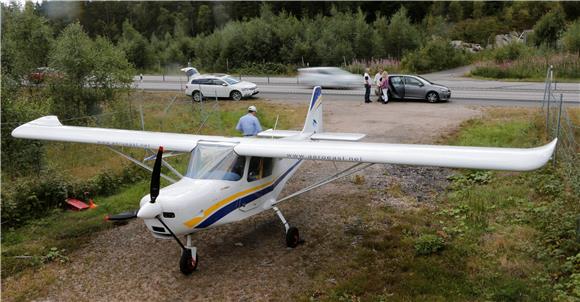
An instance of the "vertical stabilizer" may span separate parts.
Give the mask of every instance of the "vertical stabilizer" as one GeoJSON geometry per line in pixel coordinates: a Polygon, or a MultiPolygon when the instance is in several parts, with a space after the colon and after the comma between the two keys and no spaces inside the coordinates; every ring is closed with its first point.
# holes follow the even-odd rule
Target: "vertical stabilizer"
{"type": "Polygon", "coordinates": [[[304,126],[302,133],[305,134],[310,134],[323,132],[323,116],[322,95],[320,85],[313,88],[311,100],[309,105],[309,109],[304,126]]]}

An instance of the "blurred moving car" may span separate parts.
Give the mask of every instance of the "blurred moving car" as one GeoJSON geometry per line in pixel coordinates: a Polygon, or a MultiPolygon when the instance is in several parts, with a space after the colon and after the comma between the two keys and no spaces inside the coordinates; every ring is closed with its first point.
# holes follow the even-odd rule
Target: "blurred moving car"
{"type": "Polygon", "coordinates": [[[423,77],[411,75],[406,75],[394,74],[389,76],[389,99],[415,99],[426,100],[431,103],[442,101],[448,101],[451,96],[451,92],[449,88],[445,86],[433,83],[423,77]]]}
{"type": "Polygon", "coordinates": [[[194,101],[198,102],[202,100],[202,98],[215,97],[231,98],[236,101],[238,101],[246,97],[250,97],[260,92],[259,91],[256,84],[245,81],[240,81],[228,75],[222,74],[218,74],[214,75],[193,75],[185,86],[185,94],[192,97],[194,101]]]}
{"type": "Polygon", "coordinates": [[[33,72],[29,74],[28,78],[30,82],[37,84],[44,82],[46,79],[51,78],[62,78],[63,75],[59,72],[53,68],[47,67],[37,67],[33,72]]]}
{"type": "Polygon", "coordinates": [[[303,84],[313,87],[316,86],[320,86],[324,88],[353,88],[362,87],[363,83],[362,74],[361,76],[353,74],[337,67],[313,67],[311,68],[302,68],[298,69],[299,75],[299,81],[303,84]]]}

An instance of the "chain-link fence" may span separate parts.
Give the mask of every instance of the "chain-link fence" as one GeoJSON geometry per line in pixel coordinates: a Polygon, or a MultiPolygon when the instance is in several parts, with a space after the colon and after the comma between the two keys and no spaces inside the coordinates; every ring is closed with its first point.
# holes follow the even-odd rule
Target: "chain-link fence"
{"type": "Polygon", "coordinates": [[[564,170],[571,183],[576,194],[580,194],[580,106],[577,100],[568,100],[564,99],[563,94],[558,92],[555,77],[556,70],[551,65],[547,70],[544,95],[541,105],[542,111],[545,115],[545,125],[548,137],[553,138],[558,138],[558,143],[556,151],[553,158],[553,165],[559,164],[564,170]]]}

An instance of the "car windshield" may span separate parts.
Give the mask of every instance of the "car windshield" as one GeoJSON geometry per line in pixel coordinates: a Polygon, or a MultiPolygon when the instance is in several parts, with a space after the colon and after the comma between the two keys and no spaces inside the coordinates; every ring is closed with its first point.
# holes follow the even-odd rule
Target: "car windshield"
{"type": "Polygon", "coordinates": [[[416,76],[416,77],[421,79],[426,82],[432,85],[433,85],[433,83],[426,79],[420,76],[416,76]]]}
{"type": "Polygon", "coordinates": [[[240,81],[235,79],[231,77],[225,77],[221,79],[225,80],[228,84],[230,84],[231,85],[239,83],[240,81]]]}
{"type": "Polygon", "coordinates": [[[233,181],[240,180],[243,176],[245,164],[245,157],[241,157],[236,154],[233,149],[233,146],[227,145],[216,145],[199,143],[192,152],[186,175],[184,176],[194,179],[207,179],[233,181]]]}

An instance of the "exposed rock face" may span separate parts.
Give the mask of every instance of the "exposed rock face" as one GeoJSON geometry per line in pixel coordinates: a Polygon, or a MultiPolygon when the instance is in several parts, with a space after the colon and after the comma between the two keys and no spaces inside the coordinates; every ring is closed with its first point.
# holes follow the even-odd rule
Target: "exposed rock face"
{"type": "Polygon", "coordinates": [[[483,49],[480,44],[474,43],[470,43],[464,42],[460,40],[455,40],[451,41],[451,43],[452,46],[457,49],[463,49],[473,53],[481,51],[483,49]]]}
{"type": "Polygon", "coordinates": [[[533,31],[534,30],[525,30],[521,32],[518,32],[514,31],[507,34],[500,35],[496,35],[495,38],[495,42],[494,47],[499,48],[507,45],[514,42],[521,43],[526,43],[529,36],[533,31]]]}
{"type": "MultiPolygon", "coordinates": [[[[533,30],[525,30],[521,32],[513,31],[509,33],[505,34],[495,35],[495,44],[488,44],[485,48],[500,48],[505,46],[511,43],[527,43],[530,34],[533,33],[533,30]]],[[[474,53],[481,51],[483,48],[480,44],[474,43],[470,43],[459,40],[454,40],[449,43],[456,49],[462,49],[474,53]]]]}

